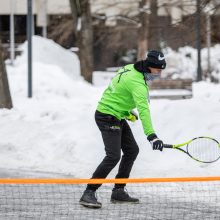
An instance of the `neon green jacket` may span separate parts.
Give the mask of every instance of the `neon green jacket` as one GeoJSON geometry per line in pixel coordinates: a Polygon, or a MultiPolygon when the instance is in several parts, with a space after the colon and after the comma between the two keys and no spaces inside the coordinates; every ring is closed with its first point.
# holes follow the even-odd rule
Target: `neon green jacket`
{"type": "Polygon", "coordinates": [[[152,124],[148,100],[149,95],[148,91],[148,87],[145,82],[143,74],[134,69],[134,64],[129,64],[119,70],[116,76],[112,80],[110,84],[106,90],[105,90],[101,99],[99,102],[97,109],[100,112],[107,114],[113,115],[120,120],[125,118],[130,115],[130,111],[135,108],[137,108],[143,127],[145,135],[149,135],[155,133],[152,124]]]}

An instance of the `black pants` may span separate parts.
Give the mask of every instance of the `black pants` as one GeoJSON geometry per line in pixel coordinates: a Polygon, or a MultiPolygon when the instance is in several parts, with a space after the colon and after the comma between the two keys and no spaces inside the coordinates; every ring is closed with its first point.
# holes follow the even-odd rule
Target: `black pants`
{"type": "MultiPolygon", "coordinates": [[[[100,164],[95,171],[92,176],[92,178],[106,178],[107,176],[116,165],[120,161],[119,169],[116,178],[128,178],[130,174],[133,164],[139,152],[139,149],[131,130],[126,120],[118,120],[116,117],[96,111],[95,118],[97,125],[100,129],[105,147],[106,155],[102,162],[100,164]],[[121,158],[121,149],[123,153],[122,160],[121,158]]],[[[92,184],[88,184],[87,189],[97,190],[101,185],[101,184],[94,185],[92,184]]],[[[116,188],[125,186],[125,184],[115,184],[116,188]]]]}

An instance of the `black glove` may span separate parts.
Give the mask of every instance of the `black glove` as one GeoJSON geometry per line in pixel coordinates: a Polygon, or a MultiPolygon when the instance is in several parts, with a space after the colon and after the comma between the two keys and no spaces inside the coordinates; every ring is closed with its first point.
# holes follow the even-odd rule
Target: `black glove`
{"type": "Polygon", "coordinates": [[[158,138],[156,134],[152,134],[147,137],[147,138],[151,144],[153,149],[154,150],[158,150],[162,151],[163,149],[163,142],[158,138]]]}

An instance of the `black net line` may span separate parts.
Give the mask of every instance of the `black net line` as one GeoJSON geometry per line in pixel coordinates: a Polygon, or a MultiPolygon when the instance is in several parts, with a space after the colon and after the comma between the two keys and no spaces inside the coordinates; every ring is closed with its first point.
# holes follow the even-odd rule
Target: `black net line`
{"type": "Polygon", "coordinates": [[[129,194],[140,199],[140,204],[112,204],[110,200],[113,184],[104,184],[97,192],[98,199],[102,204],[102,209],[91,209],[84,207],[79,204],[79,200],[85,188],[84,184],[77,185],[73,184],[0,184],[0,219],[8,220],[9,219],[43,219],[50,220],[63,219],[86,220],[102,220],[106,219],[113,220],[134,220],[158,219],[165,220],[186,220],[190,219],[197,220],[205,219],[215,220],[220,219],[220,181],[211,181],[209,182],[153,183],[128,184],[126,188],[129,194]]]}

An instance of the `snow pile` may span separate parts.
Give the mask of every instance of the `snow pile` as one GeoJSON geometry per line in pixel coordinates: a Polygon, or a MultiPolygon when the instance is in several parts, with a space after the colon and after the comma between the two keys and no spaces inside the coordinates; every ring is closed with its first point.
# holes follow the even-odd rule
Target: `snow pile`
{"type": "Polygon", "coordinates": [[[93,131],[97,132],[95,128],[91,130],[94,125],[87,127],[92,120],[100,91],[82,80],[78,77],[79,71],[79,63],[78,58],[68,51],[62,48],[50,40],[34,37],[33,60],[33,99],[27,99],[27,65],[26,58],[27,50],[26,43],[22,46],[24,51],[22,55],[16,59],[16,63],[15,67],[7,66],[8,75],[10,87],[14,108],[12,110],[0,109],[0,120],[1,126],[0,131],[1,135],[0,142],[0,168],[25,169],[54,172],[75,173],[77,166],[81,167],[82,161],[91,155],[80,156],[87,150],[88,144],[87,139],[92,145],[91,135],[94,135],[93,131]],[[64,67],[60,61],[60,55],[64,61],[70,59],[64,67]],[[72,67],[72,75],[67,71],[72,67]],[[50,61],[50,57],[54,57],[50,61]]]}
{"type": "MultiPolygon", "coordinates": [[[[170,48],[166,48],[164,51],[167,63],[167,68],[163,71],[163,75],[164,77],[171,76],[173,79],[178,78],[183,78],[181,79],[187,78],[196,79],[197,73],[197,50],[191,47],[187,46],[180,48],[176,51],[175,51],[170,48]]],[[[211,74],[216,80],[220,81],[220,44],[218,44],[210,48],[210,68],[211,74]]],[[[203,73],[207,73],[208,69],[208,52],[207,48],[203,48],[201,51],[201,59],[202,69],[203,73]]]]}
{"type": "MultiPolygon", "coordinates": [[[[10,87],[14,106],[13,110],[0,109],[0,170],[14,169],[56,173],[69,174],[75,177],[89,178],[96,167],[105,155],[101,136],[94,120],[94,113],[99,99],[105,87],[94,87],[80,79],[76,80],[69,76],[68,71],[60,62],[61,56],[54,56],[55,51],[63,56],[62,60],[68,60],[69,53],[49,40],[37,38],[34,39],[34,54],[41,52],[41,57],[34,56],[33,75],[34,90],[32,99],[27,99],[27,78],[26,59],[24,55],[18,58],[15,67],[7,66],[10,87]],[[47,51],[42,52],[43,44],[47,51]],[[54,57],[50,61],[48,57],[54,57]]],[[[154,127],[159,137],[167,143],[180,143],[197,136],[211,136],[219,140],[220,122],[220,85],[214,85],[209,83],[202,82],[194,84],[194,99],[173,101],[167,100],[152,100],[150,105],[154,127]]],[[[130,124],[140,149],[140,153],[132,171],[131,177],[197,176],[220,175],[220,162],[207,165],[199,164],[180,152],[170,149],[164,150],[163,152],[153,151],[144,134],[140,121],[130,124]]],[[[78,75],[78,60],[73,58],[66,66],[73,65],[73,75],[78,75]]],[[[117,171],[116,167],[108,177],[114,177],[117,171]]]]}
{"type": "Polygon", "coordinates": [[[196,77],[196,60],[195,62],[196,54],[196,50],[190,47],[183,47],[185,48],[181,48],[177,51],[172,50],[171,48],[167,48],[165,52],[164,51],[165,55],[167,64],[167,66],[165,70],[163,70],[163,76],[166,77],[172,77],[173,79],[180,78],[184,79],[185,78],[190,78],[195,79],[196,77]]]}
{"type": "MultiPolygon", "coordinates": [[[[62,69],[65,73],[74,78],[76,78],[80,76],[80,66],[79,61],[77,55],[68,50],[65,49],[51,40],[43,38],[39,36],[33,36],[32,40],[33,50],[33,60],[35,64],[53,65],[62,69]]],[[[27,62],[27,42],[26,42],[20,46],[20,50],[23,51],[22,55],[16,59],[16,65],[26,64],[27,62]]]]}

